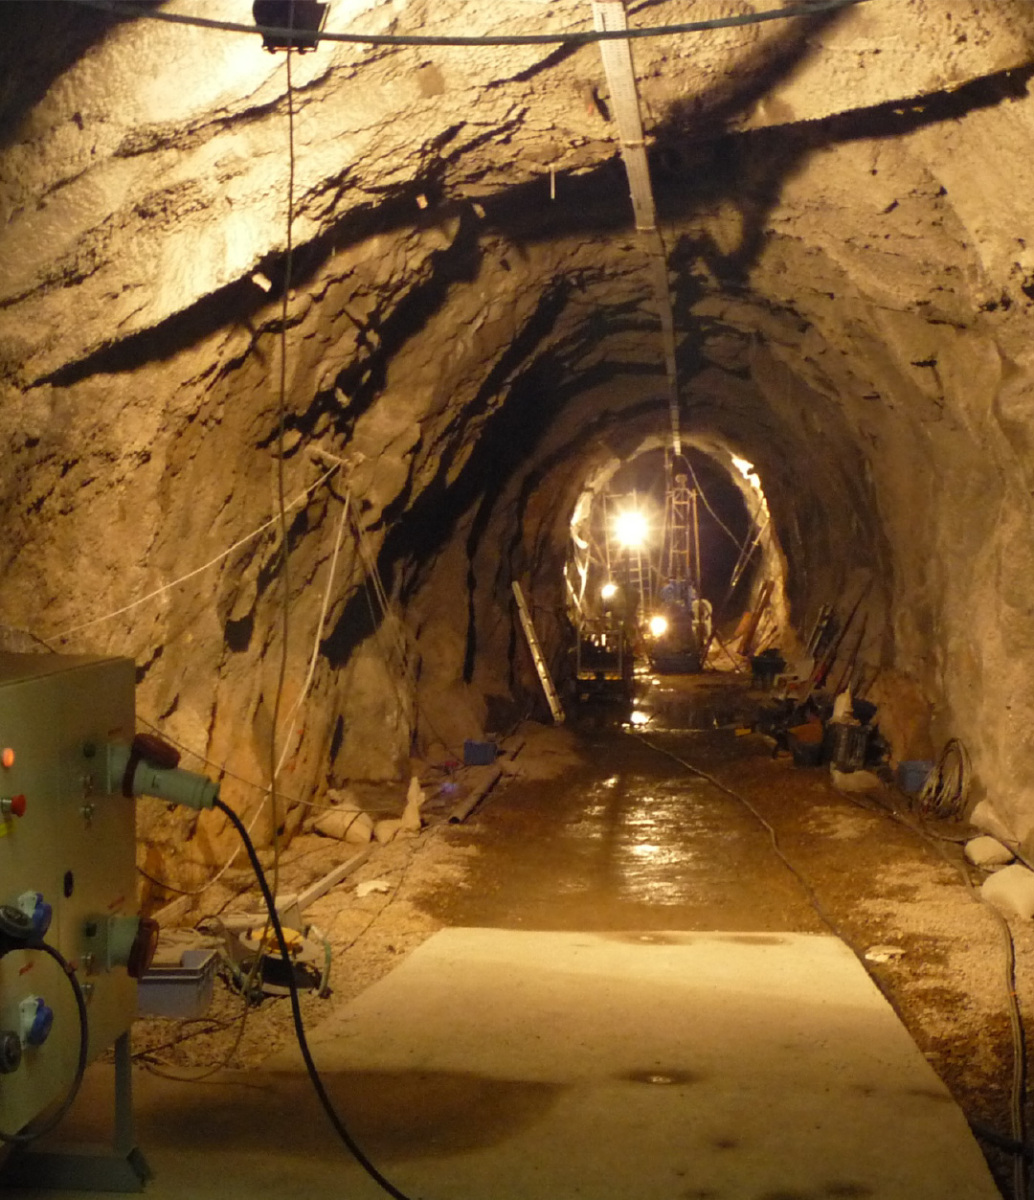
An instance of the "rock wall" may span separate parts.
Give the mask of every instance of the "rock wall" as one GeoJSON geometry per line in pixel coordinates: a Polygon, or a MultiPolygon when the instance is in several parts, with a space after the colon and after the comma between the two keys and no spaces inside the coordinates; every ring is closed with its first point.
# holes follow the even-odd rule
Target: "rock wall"
{"type": "MultiPolygon", "coordinates": [[[[658,325],[597,48],[375,48],[328,43],[287,65],[250,38],[106,16],[70,5],[2,5],[0,356],[3,625],[67,649],[126,654],[137,660],[139,714],[226,773],[225,794],[269,836],[270,733],[277,709],[286,826],[328,782],[402,775],[409,759],[507,725],[536,702],[513,617],[510,584],[518,578],[533,597],[549,655],[561,657],[565,538],[581,487],[606,462],[631,456],[667,429],[658,325]],[[287,255],[288,130],[294,122],[293,252],[287,255]],[[281,489],[287,502],[287,556],[277,512],[281,489]]],[[[865,651],[900,754],[920,754],[954,734],[971,748],[979,793],[1019,837],[1034,827],[1031,543],[1034,221],[1030,207],[1034,12],[1020,1],[874,0],[840,14],[636,43],[635,56],[673,289],[685,436],[757,465],[773,515],[772,561],[783,567],[788,638],[806,631],[819,607],[869,586],[865,651]]],[[[548,5],[335,5],[331,28],[509,32],[583,29],[584,6],[560,0],[548,5]]],[[[161,812],[144,832],[160,859],[219,861],[233,842],[219,820],[161,812]]],[[[677,5],[658,4],[632,21],[684,19],[677,5]]],[[[693,16],[723,15],[727,6],[699,0],[693,16]]],[[[205,16],[240,14],[208,3],[205,16]]]]}

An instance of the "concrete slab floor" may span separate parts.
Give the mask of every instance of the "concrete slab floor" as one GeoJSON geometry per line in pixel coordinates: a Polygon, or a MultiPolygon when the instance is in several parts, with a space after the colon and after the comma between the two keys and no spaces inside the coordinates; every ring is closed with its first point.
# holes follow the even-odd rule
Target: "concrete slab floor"
{"type": "MultiPolygon", "coordinates": [[[[799,934],[671,933],[542,933],[450,928],[432,937],[399,967],[312,1034],[312,1047],[336,1102],[373,1159],[405,1193],[423,1200],[528,1200],[722,1198],[781,1200],[844,1196],[907,1200],[923,1197],[994,1200],[997,1191],[958,1108],[849,950],[834,938],[799,934]]],[[[381,1194],[337,1146],[311,1095],[296,1052],[279,1055],[260,1073],[225,1076],[206,1088],[141,1077],[137,1098],[140,1141],[158,1177],[146,1189],[153,1200],[246,1196],[367,1198],[381,1194]]],[[[91,1083],[93,1119],[79,1121],[79,1134],[101,1133],[97,1071],[91,1083]]]]}

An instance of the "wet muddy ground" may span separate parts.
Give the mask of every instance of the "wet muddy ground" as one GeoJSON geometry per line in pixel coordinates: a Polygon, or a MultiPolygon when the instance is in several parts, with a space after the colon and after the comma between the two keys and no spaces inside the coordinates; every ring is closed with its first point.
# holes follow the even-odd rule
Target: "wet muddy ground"
{"type": "MultiPolygon", "coordinates": [[[[386,972],[425,938],[443,925],[545,930],[609,931],[645,939],[676,930],[712,930],[764,935],[782,931],[836,933],[854,950],[966,1113],[1005,1195],[1012,1192],[1012,1156],[993,1146],[993,1136],[1009,1137],[1012,1046],[1006,1003],[1006,957],[997,924],[965,884],[961,842],[968,830],[957,824],[923,825],[910,813],[907,798],[890,786],[873,797],[853,798],[834,791],[825,768],[797,768],[759,735],[737,735],[736,726],[764,700],[726,677],[700,677],[696,681],[644,683],[649,723],[633,729],[604,707],[587,708],[564,729],[527,726],[509,777],[463,825],[448,825],[430,804],[431,826],[422,836],[380,847],[351,883],[326,896],[310,913],[336,949],[332,999],[305,998],[306,1020],[313,1025],[386,972]],[[382,879],[388,891],[358,898],[354,883],[382,879]]],[[[147,1056],[153,1064],[202,1066],[225,1058],[239,998],[221,994],[209,1019],[226,1027],[147,1056]]],[[[255,1064],[290,1036],[284,1002],[268,1001],[252,1016],[233,1062],[255,1064]]],[[[1029,924],[1014,921],[1018,993],[1026,1014],[1034,1009],[1034,935],[1029,924]]],[[[154,1021],[141,1026],[136,1045],[146,1052],[168,1029],[154,1021]]],[[[332,849],[305,851],[320,863],[332,849]]]]}

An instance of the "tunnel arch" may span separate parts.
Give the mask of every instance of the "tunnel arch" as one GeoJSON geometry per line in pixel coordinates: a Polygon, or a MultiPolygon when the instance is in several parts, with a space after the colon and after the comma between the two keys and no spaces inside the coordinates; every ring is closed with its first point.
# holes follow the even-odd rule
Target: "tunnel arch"
{"type": "MultiPolygon", "coordinates": [[[[698,42],[637,45],[660,222],[667,240],[683,430],[706,450],[753,463],[764,485],[785,586],[785,633],[800,640],[820,607],[871,584],[865,652],[897,757],[927,757],[950,732],[969,740],[981,790],[1014,834],[1034,828],[1030,606],[1034,272],[1028,88],[1034,19],[1028,4],[920,0],[905,18],[890,9],[698,42]]],[[[597,50],[480,54],[475,71],[459,53],[374,55],[325,47],[298,66],[299,164],[284,461],[291,498],[291,689],[300,694],[314,642],[317,664],[289,756],[291,778],[310,791],[340,778],[395,775],[436,740],[425,713],[455,741],[527,710],[508,585],[528,582],[551,645],[561,645],[566,526],[587,477],[668,430],[656,310],[612,124],[605,114],[597,50]],[[318,621],[344,495],[355,502],[325,629],[318,621]],[[405,631],[392,666],[376,641],[384,625],[405,631]],[[375,564],[389,612],[367,603],[375,564]]],[[[10,127],[3,142],[0,367],[7,468],[1,474],[6,629],[76,650],[124,653],[138,660],[140,711],[190,747],[246,776],[261,776],[275,682],[277,535],[267,528],[278,412],[274,391],[284,274],[285,83],[282,62],[235,45],[232,88],[191,48],[190,32],[62,9],[51,47],[36,46],[22,6],[5,5],[10,127]],[[135,60],[156,64],[156,78],[126,106],[116,94],[135,60]],[[182,119],[170,120],[159,102],[162,86],[178,87],[182,119]]],[[[451,3],[433,16],[479,27],[484,10],[451,3]]]]}

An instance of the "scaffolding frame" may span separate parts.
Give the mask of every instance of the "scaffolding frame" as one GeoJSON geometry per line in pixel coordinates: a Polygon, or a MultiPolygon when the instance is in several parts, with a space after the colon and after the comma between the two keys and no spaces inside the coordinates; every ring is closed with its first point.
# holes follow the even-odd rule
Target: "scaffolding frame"
{"type": "Polygon", "coordinates": [[[666,495],[664,562],[667,580],[673,580],[678,584],[689,583],[696,597],[700,598],[702,577],[700,550],[697,490],[688,486],[688,478],[684,473],[672,477],[669,463],[669,483],[666,495]]]}

